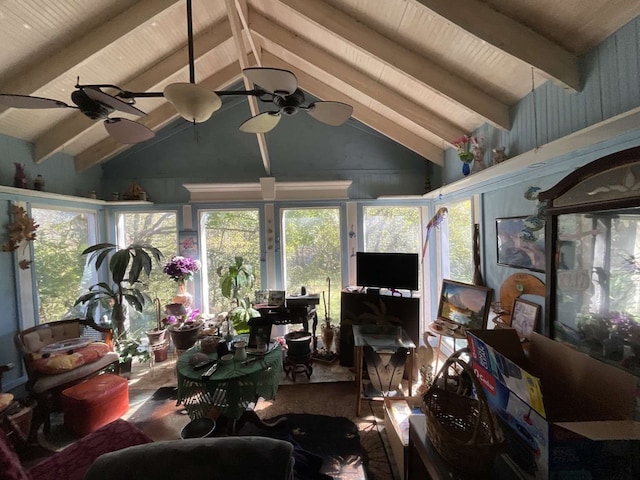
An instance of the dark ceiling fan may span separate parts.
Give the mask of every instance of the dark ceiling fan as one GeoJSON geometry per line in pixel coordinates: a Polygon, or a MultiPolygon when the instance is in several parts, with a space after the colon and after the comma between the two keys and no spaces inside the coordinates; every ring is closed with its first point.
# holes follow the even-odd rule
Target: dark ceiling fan
{"type": "Polygon", "coordinates": [[[76,105],[70,105],[61,101],[42,97],[8,94],[0,94],[0,104],[10,107],[30,109],[67,108],[77,109],[92,120],[104,120],[104,125],[108,133],[119,143],[130,144],[142,142],[154,137],[154,132],[140,123],[122,117],[109,117],[113,112],[118,111],[138,116],[147,115],[142,111],[134,106],[135,100],[125,92],[115,85],[81,85],[77,83],[71,95],[71,101],[76,105]],[[117,93],[113,95],[106,93],[103,89],[114,89],[117,93]]]}

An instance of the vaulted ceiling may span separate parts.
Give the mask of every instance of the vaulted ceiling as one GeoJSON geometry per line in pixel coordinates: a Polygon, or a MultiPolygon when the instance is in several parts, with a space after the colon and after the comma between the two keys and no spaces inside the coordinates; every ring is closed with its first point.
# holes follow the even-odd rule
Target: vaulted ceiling
{"type": "MultiPolygon", "coordinates": [[[[251,66],[276,67],[294,72],[302,89],[319,99],[340,101],[354,106],[354,118],[437,164],[442,164],[443,151],[457,138],[485,123],[510,130],[509,107],[547,80],[579,92],[581,87],[578,59],[640,13],[640,1],[621,0],[192,0],[195,70],[196,83],[212,90],[223,90],[243,79],[242,69],[251,66]]],[[[57,99],[72,105],[70,97],[79,78],[81,84],[111,84],[133,92],[157,92],[172,82],[189,81],[186,0],[5,0],[0,3],[0,92],[57,99]]],[[[106,161],[130,146],[114,142],[100,121],[91,120],[75,109],[19,109],[0,106],[0,132],[34,143],[34,162],[42,162],[58,151],[75,156],[79,172],[106,161]]],[[[140,118],[124,114],[156,131],[178,117],[174,107],[163,98],[138,98],[135,105],[148,114],[140,118]]],[[[261,151],[265,170],[269,174],[269,155],[265,135],[278,135],[277,127],[269,133],[252,135],[261,151]]],[[[261,103],[249,97],[247,117],[258,112],[261,103]]]]}

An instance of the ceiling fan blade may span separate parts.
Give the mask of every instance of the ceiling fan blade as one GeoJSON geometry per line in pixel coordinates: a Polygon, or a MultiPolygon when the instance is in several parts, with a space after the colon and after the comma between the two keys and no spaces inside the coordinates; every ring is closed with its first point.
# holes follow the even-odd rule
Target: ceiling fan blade
{"type": "Polygon", "coordinates": [[[147,114],[139,109],[115,97],[103,92],[99,89],[94,87],[86,87],[82,89],[88,97],[95,101],[105,104],[116,110],[138,116],[143,116],[147,114]]]}
{"type": "Polygon", "coordinates": [[[272,68],[253,67],[243,69],[244,75],[254,84],[271,93],[282,95],[291,95],[298,87],[298,83],[297,79],[293,73],[287,70],[272,68]]]}
{"type": "Polygon", "coordinates": [[[146,126],[134,121],[128,119],[116,117],[105,120],[104,124],[107,131],[113,138],[116,141],[123,144],[134,144],[143,142],[154,137],[155,133],[146,126]]]}
{"type": "Polygon", "coordinates": [[[240,125],[239,130],[246,133],[266,133],[273,129],[279,122],[281,118],[281,114],[278,112],[263,112],[247,120],[240,125]]]}
{"type": "Polygon", "coordinates": [[[0,94],[0,104],[10,107],[17,108],[36,109],[59,108],[77,108],[60,101],[47,98],[22,95],[4,94],[0,94]]]}
{"type": "Polygon", "coordinates": [[[331,101],[321,101],[310,104],[307,110],[308,113],[317,120],[332,126],[338,126],[343,124],[351,117],[353,110],[352,106],[344,103],[331,101]]]}

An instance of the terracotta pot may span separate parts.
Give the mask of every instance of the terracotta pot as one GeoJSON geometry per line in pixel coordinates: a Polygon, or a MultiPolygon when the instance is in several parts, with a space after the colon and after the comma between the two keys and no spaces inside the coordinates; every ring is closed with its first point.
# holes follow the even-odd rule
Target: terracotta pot
{"type": "Polygon", "coordinates": [[[178,350],[187,350],[194,346],[194,345],[198,339],[199,333],[203,326],[202,324],[197,326],[191,326],[187,328],[182,328],[170,329],[169,331],[174,347],[178,350]]]}
{"type": "Polygon", "coordinates": [[[149,345],[152,346],[159,345],[165,342],[166,336],[166,329],[158,330],[154,329],[149,331],[145,332],[147,336],[149,341],[149,345]]]}

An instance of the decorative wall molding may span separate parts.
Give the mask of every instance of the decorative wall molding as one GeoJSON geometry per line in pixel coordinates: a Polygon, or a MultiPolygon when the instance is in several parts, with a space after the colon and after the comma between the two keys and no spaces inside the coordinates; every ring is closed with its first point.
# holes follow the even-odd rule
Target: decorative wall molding
{"type": "Polygon", "coordinates": [[[278,201],[345,200],[349,198],[348,190],[352,183],[352,180],[321,181],[315,182],[278,182],[272,177],[262,177],[259,183],[188,183],[183,185],[190,193],[190,202],[227,202],[250,201],[278,201]]]}

